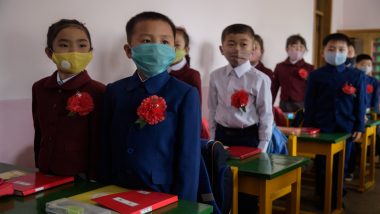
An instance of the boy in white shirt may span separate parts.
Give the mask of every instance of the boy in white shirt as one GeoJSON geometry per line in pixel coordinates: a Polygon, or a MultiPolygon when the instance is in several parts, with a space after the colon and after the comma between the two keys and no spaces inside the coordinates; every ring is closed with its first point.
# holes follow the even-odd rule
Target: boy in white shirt
{"type": "Polygon", "coordinates": [[[272,135],[272,130],[273,118],[272,107],[271,82],[268,76],[251,66],[249,59],[253,52],[254,31],[250,26],[243,24],[234,24],[225,28],[222,33],[222,44],[220,47],[221,54],[225,56],[229,64],[212,72],[210,76],[210,82],[208,102],[210,131],[211,139],[217,140],[228,146],[234,145],[258,147],[265,153],[272,135]]]}

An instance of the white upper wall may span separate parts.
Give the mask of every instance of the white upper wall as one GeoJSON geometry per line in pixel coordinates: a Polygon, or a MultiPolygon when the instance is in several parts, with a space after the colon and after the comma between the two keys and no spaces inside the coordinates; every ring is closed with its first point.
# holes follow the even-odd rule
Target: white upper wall
{"type": "MultiPolygon", "coordinates": [[[[191,47],[192,67],[200,71],[202,75],[202,85],[207,86],[210,71],[226,64],[226,60],[219,54],[220,37],[222,30],[228,25],[239,22],[251,25],[255,31],[263,37],[265,45],[264,64],[273,69],[276,63],[286,59],[285,42],[287,37],[292,34],[299,33],[305,38],[309,49],[312,50],[313,21],[313,1],[297,0],[280,1],[276,0],[237,0],[233,1],[221,0],[217,1],[205,0],[180,1],[168,0],[142,0],[136,1],[114,0],[109,1],[77,0],[56,1],[46,0],[0,0],[0,100],[30,98],[32,83],[50,74],[55,70],[55,66],[44,53],[47,30],[50,25],[62,18],[74,18],[85,23],[91,33],[94,49],[94,58],[88,68],[91,76],[104,83],[108,83],[130,75],[134,71],[135,67],[131,60],[127,59],[123,50],[123,46],[126,42],[125,25],[128,19],[140,12],[150,10],[160,12],[170,17],[176,24],[185,26],[191,37],[191,47]]],[[[305,57],[306,61],[311,62],[311,51],[305,57]]]]}
{"type": "Polygon", "coordinates": [[[332,32],[336,32],[337,30],[348,29],[380,29],[380,12],[379,14],[380,6],[380,0],[359,0],[361,1],[353,0],[334,0],[333,5],[332,28],[331,27],[332,32]]]}

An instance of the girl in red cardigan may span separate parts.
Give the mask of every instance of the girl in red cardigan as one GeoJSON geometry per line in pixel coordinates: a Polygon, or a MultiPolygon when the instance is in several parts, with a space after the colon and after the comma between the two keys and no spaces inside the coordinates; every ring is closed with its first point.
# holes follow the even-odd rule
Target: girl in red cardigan
{"type": "Polygon", "coordinates": [[[92,59],[92,47],[91,38],[88,30],[83,24],[76,20],[72,20],[62,19],[49,27],[47,38],[47,46],[44,51],[50,59],[56,64],[57,70],[50,76],[44,78],[34,83],[32,90],[32,108],[35,133],[34,141],[35,161],[36,166],[42,172],[60,175],[79,175],[82,177],[94,178],[96,165],[99,127],[100,115],[103,96],[105,87],[102,83],[92,80],[85,69],[87,65],[92,59]]]}

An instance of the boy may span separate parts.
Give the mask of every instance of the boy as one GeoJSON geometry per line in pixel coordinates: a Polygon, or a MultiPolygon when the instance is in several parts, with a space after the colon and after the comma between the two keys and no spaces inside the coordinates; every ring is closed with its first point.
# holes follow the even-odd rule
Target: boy
{"type": "Polygon", "coordinates": [[[352,41],[349,41],[348,48],[347,58],[345,62],[345,64],[347,67],[351,67],[353,68],[357,66],[355,66],[355,62],[356,50],[354,44],[352,41]]]}
{"type": "Polygon", "coordinates": [[[225,56],[229,64],[214,71],[210,76],[210,82],[208,102],[209,112],[210,138],[220,141],[225,145],[241,145],[261,148],[262,152],[266,152],[272,132],[272,126],[273,120],[270,85],[270,78],[250,65],[250,60],[253,50],[253,42],[254,32],[251,27],[243,24],[234,24],[227,27],[223,30],[221,39],[223,44],[220,47],[221,54],[225,56]],[[237,106],[233,106],[231,102],[234,96],[241,96],[247,98],[247,102],[237,106]]]}
{"type": "MultiPolygon", "coordinates": [[[[305,108],[304,127],[315,127],[319,128],[324,132],[342,132],[353,133],[351,138],[346,141],[345,168],[345,174],[347,174],[347,165],[350,155],[352,142],[358,140],[364,130],[365,98],[364,77],[364,73],[357,70],[345,66],[345,62],[347,57],[348,46],[347,45],[349,41],[347,35],[336,33],[327,36],[323,41],[324,52],[323,56],[327,64],[311,73],[308,79],[305,100],[305,108]]],[[[324,187],[325,157],[317,155],[315,160],[317,169],[316,176],[317,183],[316,190],[323,203],[324,187]]],[[[336,178],[333,178],[333,194],[332,198],[336,200],[336,178]]],[[[334,172],[336,177],[336,172],[337,154],[334,157],[334,172]]]]}
{"type": "Polygon", "coordinates": [[[303,58],[304,54],[307,50],[305,39],[299,35],[291,35],[286,42],[286,49],[288,57],[287,56],[286,60],[276,65],[274,72],[274,78],[272,82],[272,88],[273,102],[275,102],[279,89],[281,86],[280,107],[284,112],[295,112],[299,109],[304,107],[304,96],[306,85],[306,81],[308,76],[310,72],[314,70],[314,66],[305,62],[303,58]]]}
{"type": "Polygon", "coordinates": [[[104,121],[104,136],[102,144],[103,159],[101,167],[102,180],[132,189],[146,189],[178,195],[180,199],[196,201],[198,187],[200,159],[200,126],[201,122],[200,109],[200,99],[196,89],[169,75],[167,69],[175,58],[174,40],[175,36],[175,26],[169,18],[159,13],[153,12],[142,12],[129,20],[126,26],[127,38],[128,43],[124,47],[127,56],[135,62],[137,69],[133,75],[110,84],[106,87],[104,121]]]}
{"type": "MultiPolygon", "coordinates": [[[[236,145],[256,147],[260,148],[262,152],[266,152],[271,138],[273,121],[272,106],[270,86],[270,80],[268,76],[250,65],[250,60],[253,52],[254,32],[251,27],[243,24],[234,24],[225,28],[222,33],[221,40],[222,44],[220,47],[221,54],[225,56],[229,64],[214,71],[210,76],[210,82],[208,102],[209,112],[210,138],[220,141],[226,146],[236,145]],[[243,102],[234,103],[235,98],[243,102]]],[[[244,194],[239,194],[239,210],[243,210],[248,213],[256,213],[257,198],[244,194]]]]}
{"type": "Polygon", "coordinates": [[[378,81],[376,78],[372,77],[372,72],[373,64],[371,56],[370,56],[366,54],[361,54],[356,57],[356,68],[364,72],[365,73],[366,89],[366,107],[368,108],[372,108],[372,111],[378,113],[379,109],[379,93],[378,89],[379,85],[378,81]]]}

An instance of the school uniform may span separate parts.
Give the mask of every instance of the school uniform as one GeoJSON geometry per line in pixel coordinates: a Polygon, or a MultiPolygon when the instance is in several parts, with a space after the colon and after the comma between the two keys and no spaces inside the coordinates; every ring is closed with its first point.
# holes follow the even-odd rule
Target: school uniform
{"type": "Polygon", "coordinates": [[[110,84],[106,87],[103,135],[101,151],[103,156],[100,167],[101,181],[111,183],[133,189],[146,189],[178,195],[180,199],[196,201],[199,177],[200,157],[200,130],[201,120],[199,96],[196,89],[171,76],[166,71],[144,81],[139,78],[137,71],[133,75],[110,84]],[[147,124],[141,128],[136,122],[138,118],[137,109],[143,100],[155,94],[165,99],[167,107],[164,120],[154,125],[147,124]]]}
{"type": "Polygon", "coordinates": [[[294,112],[301,108],[303,108],[304,104],[304,100],[306,85],[306,80],[299,75],[299,70],[303,69],[309,74],[314,70],[314,66],[305,62],[303,59],[300,60],[294,64],[290,62],[289,57],[286,60],[276,65],[274,72],[274,78],[272,82],[272,87],[273,103],[275,100],[280,87],[281,87],[280,104],[280,108],[285,112],[294,112]]]}
{"type": "Polygon", "coordinates": [[[273,71],[270,69],[266,67],[265,66],[260,60],[254,67],[258,70],[262,72],[268,76],[270,79],[272,83],[274,76],[274,75],[273,71]]]}
{"type": "Polygon", "coordinates": [[[100,116],[105,86],[101,83],[91,79],[86,70],[60,85],[57,80],[58,74],[56,70],[51,76],[44,78],[33,84],[32,91],[32,108],[35,133],[34,140],[35,162],[36,166],[40,171],[50,173],[61,175],[75,175],[83,173],[87,174],[90,178],[94,178],[95,174],[98,148],[100,135],[98,135],[100,128],[100,116]],[[68,99],[78,92],[88,92],[94,101],[94,109],[88,115],[82,116],[78,115],[68,116],[69,112],[66,108],[68,99]]]}
{"type": "MultiPolygon", "coordinates": [[[[365,77],[364,73],[356,69],[346,67],[344,64],[337,66],[333,66],[328,64],[316,70],[311,73],[308,79],[305,98],[305,108],[304,127],[315,127],[320,128],[322,132],[345,132],[349,133],[358,132],[364,132],[365,98],[366,94],[365,87],[365,77]],[[342,89],[345,84],[350,84],[357,89],[354,95],[346,94],[342,89]]],[[[323,199],[324,183],[325,157],[317,155],[316,159],[317,169],[316,177],[317,181],[317,185],[316,189],[323,199]]],[[[346,142],[345,167],[346,174],[352,143],[352,139],[348,139],[346,142]]],[[[336,172],[337,154],[334,157],[334,177],[337,176],[336,172]]],[[[336,179],[334,179],[333,188],[333,193],[336,194],[336,179]]]]}
{"type": "Polygon", "coordinates": [[[168,70],[170,75],[196,88],[198,91],[200,99],[202,100],[201,80],[200,73],[196,70],[192,69],[188,64],[185,58],[183,58],[178,64],[171,66],[168,70]]]}
{"type": "Polygon", "coordinates": [[[379,83],[377,79],[373,77],[366,75],[365,74],[365,79],[366,85],[365,83],[366,89],[366,107],[369,108],[373,108],[371,109],[375,112],[379,112],[379,83]]]}
{"type": "Polygon", "coordinates": [[[218,69],[211,73],[210,78],[210,82],[208,102],[209,112],[210,139],[220,140],[223,144],[230,145],[241,145],[259,147],[265,152],[267,148],[272,135],[272,130],[273,118],[271,97],[270,84],[270,78],[263,73],[250,65],[249,60],[241,65],[234,68],[230,65],[225,66],[218,69]],[[237,90],[245,90],[249,95],[249,100],[244,112],[236,108],[231,105],[231,97],[237,90]]]}

